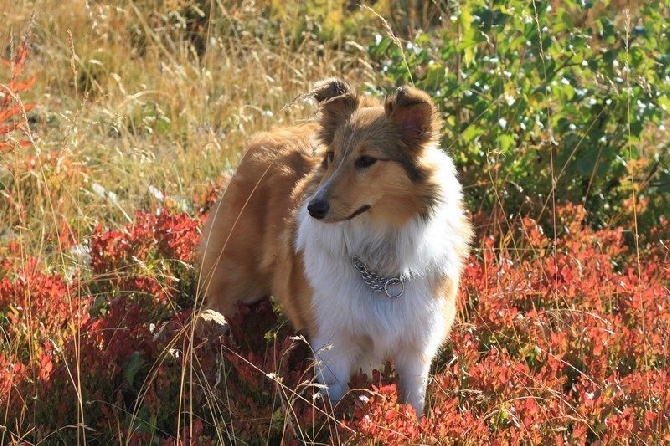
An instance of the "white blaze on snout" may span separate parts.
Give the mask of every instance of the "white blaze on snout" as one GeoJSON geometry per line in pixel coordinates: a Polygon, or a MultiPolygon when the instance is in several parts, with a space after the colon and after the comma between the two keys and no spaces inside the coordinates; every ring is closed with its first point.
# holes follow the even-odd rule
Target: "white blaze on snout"
{"type": "Polygon", "coordinates": [[[339,175],[341,170],[343,169],[344,163],[347,157],[346,152],[340,160],[336,167],[330,169],[334,169],[324,182],[319,186],[312,199],[323,199],[327,200],[331,197],[328,196],[330,187],[335,183],[339,175]]]}

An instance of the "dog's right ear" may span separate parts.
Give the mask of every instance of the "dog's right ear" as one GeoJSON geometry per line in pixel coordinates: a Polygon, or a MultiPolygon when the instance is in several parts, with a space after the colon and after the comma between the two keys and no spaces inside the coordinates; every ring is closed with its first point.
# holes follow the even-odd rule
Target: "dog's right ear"
{"type": "Polygon", "coordinates": [[[358,106],[359,100],[354,89],[345,82],[337,78],[329,78],[318,82],[308,95],[312,97],[320,104],[322,111],[321,126],[322,124],[321,138],[325,144],[330,144],[334,138],[334,134],[338,126],[352,114],[358,106]]]}

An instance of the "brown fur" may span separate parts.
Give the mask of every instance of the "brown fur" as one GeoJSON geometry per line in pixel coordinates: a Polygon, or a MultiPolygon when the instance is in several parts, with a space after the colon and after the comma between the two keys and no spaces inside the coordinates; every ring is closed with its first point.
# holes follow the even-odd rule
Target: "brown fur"
{"type": "Polygon", "coordinates": [[[314,136],[317,128],[314,124],[300,127],[280,129],[257,135],[252,141],[222,199],[211,212],[203,233],[200,249],[202,259],[201,270],[201,281],[206,298],[206,306],[227,316],[234,314],[236,302],[251,303],[263,297],[272,295],[280,302],[296,329],[308,329],[313,322],[307,304],[311,291],[303,273],[301,254],[294,254],[291,241],[294,237],[295,223],[288,217],[298,204],[296,196],[300,196],[305,177],[320,160],[315,154],[314,136]]]}

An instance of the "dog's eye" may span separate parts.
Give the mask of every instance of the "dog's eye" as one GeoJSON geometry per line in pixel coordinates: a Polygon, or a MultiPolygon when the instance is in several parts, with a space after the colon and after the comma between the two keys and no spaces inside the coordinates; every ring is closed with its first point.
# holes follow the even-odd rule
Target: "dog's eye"
{"type": "Polygon", "coordinates": [[[367,168],[371,166],[377,162],[377,159],[372,157],[363,155],[364,156],[361,156],[355,160],[355,167],[359,169],[363,169],[367,168]]]}
{"type": "Polygon", "coordinates": [[[333,151],[329,151],[327,152],[326,153],[323,162],[324,166],[328,166],[333,161],[334,157],[334,153],[333,151]]]}

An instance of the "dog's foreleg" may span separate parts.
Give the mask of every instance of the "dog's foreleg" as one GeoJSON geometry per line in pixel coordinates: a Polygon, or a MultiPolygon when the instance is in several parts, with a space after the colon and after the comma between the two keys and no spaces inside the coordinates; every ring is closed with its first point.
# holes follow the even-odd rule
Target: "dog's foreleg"
{"type": "Polygon", "coordinates": [[[418,418],[422,417],[425,403],[428,378],[431,362],[429,358],[416,352],[409,352],[405,351],[395,357],[396,369],[400,379],[401,402],[409,404],[414,408],[418,418]]]}
{"type": "Polygon", "coordinates": [[[315,371],[317,380],[328,388],[320,390],[322,394],[327,394],[332,402],[337,402],[343,397],[347,390],[352,368],[357,358],[357,352],[354,346],[349,345],[349,343],[331,335],[330,337],[317,337],[313,343],[315,362],[315,371]]]}

